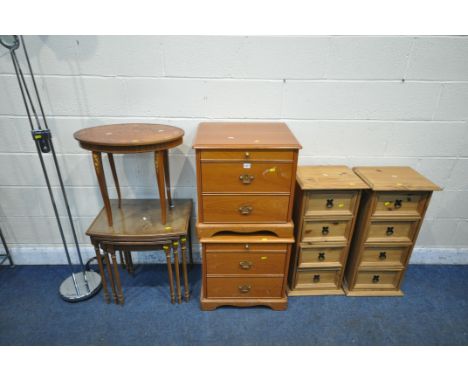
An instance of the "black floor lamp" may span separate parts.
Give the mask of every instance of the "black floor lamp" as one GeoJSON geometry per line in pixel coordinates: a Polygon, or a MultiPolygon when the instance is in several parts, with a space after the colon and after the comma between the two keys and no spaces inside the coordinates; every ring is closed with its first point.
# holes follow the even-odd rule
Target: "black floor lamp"
{"type": "Polygon", "coordinates": [[[86,271],[83,262],[77,237],[68,201],[50,131],[48,127],[42,104],[36,83],[23,37],[19,37],[15,35],[8,36],[0,36],[0,43],[9,50],[22,97],[30,125],[32,137],[35,143],[39,159],[41,165],[61,237],[64,247],[67,259],[71,272],[71,276],[64,280],[60,286],[59,291],[61,297],[65,300],[71,302],[81,301],[89,298],[95,295],[101,289],[101,279],[100,275],[93,271],[86,271]],[[77,254],[81,268],[80,272],[74,272],[74,266],[71,260],[67,243],[65,238],[54,195],[44,161],[43,154],[51,153],[58,178],[63,199],[66,207],[68,218],[76,248],[77,254]],[[34,89],[34,93],[30,92],[28,85],[15,51],[22,45],[31,81],[34,89]],[[35,94],[36,102],[32,101],[35,94]],[[36,111],[40,109],[40,114],[36,111]]]}

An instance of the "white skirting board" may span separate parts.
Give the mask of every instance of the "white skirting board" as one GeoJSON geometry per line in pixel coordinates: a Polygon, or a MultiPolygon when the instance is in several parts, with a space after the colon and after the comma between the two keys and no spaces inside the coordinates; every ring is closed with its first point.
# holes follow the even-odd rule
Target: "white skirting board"
{"type": "MultiPolygon", "coordinates": [[[[10,246],[10,251],[16,265],[53,265],[66,264],[66,256],[63,247],[57,246],[53,247],[29,246],[10,246]]],[[[410,263],[415,264],[468,264],[468,248],[428,248],[416,247],[413,252],[410,263]]],[[[151,251],[149,252],[136,252],[133,257],[135,263],[165,263],[165,257],[162,251],[151,251]]],[[[84,263],[90,258],[95,256],[94,248],[89,245],[84,245],[80,247],[84,263]]],[[[200,263],[200,245],[194,245],[193,256],[195,263],[200,263]]],[[[70,247],[70,254],[73,262],[78,263],[75,247],[70,247]]]]}

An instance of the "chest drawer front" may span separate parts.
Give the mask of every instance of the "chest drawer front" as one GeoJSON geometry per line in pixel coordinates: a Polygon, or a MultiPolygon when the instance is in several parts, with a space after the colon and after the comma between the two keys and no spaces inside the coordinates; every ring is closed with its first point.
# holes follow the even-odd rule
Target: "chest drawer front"
{"type": "Polygon", "coordinates": [[[355,203],[356,203],[358,192],[346,191],[341,192],[337,191],[324,192],[320,191],[321,192],[308,191],[306,197],[305,216],[326,215],[353,215],[355,203]]]}
{"type": "Polygon", "coordinates": [[[202,176],[202,192],[277,192],[282,192],[289,193],[291,185],[293,167],[291,163],[284,163],[242,162],[225,163],[221,162],[202,162],[201,168],[202,176]]]}
{"type": "Polygon", "coordinates": [[[278,243],[270,243],[267,242],[263,243],[210,243],[204,244],[206,248],[206,252],[214,251],[221,252],[226,251],[247,253],[251,251],[279,251],[283,252],[287,251],[288,244],[278,243]]]}
{"type": "Polygon", "coordinates": [[[398,286],[401,275],[401,271],[359,271],[356,278],[355,285],[355,289],[398,289],[398,286]]]}
{"type": "Polygon", "coordinates": [[[409,247],[387,247],[384,246],[380,247],[365,247],[362,254],[361,259],[361,266],[380,267],[382,266],[387,267],[393,267],[397,266],[400,267],[405,267],[407,257],[409,253],[409,247]]]}
{"type": "Polygon", "coordinates": [[[411,242],[413,237],[414,232],[416,227],[416,222],[410,221],[372,221],[370,225],[366,242],[411,242]]]}
{"type": "Polygon", "coordinates": [[[292,161],[294,157],[294,151],[290,150],[201,150],[201,160],[238,160],[242,161],[257,160],[281,160],[292,161]]]}
{"type": "Polygon", "coordinates": [[[348,240],[351,228],[352,220],[326,220],[320,221],[310,220],[305,220],[303,224],[302,241],[307,242],[347,242],[348,240]]]}
{"type": "Polygon", "coordinates": [[[205,256],[206,262],[207,275],[214,274],[244,275],[251,274],[268,274],[283,275],[286,258],[286,253],[263,252],[248,252],[244,253],[228,252],[207,252],[205,256]]]}
{"type": "Polygon", "coordinates": [[[289,195],[277,195],[273,196],[267,195],[203,195],[203,221],[207,223],[258,223],[281,222],[286,222],[289,203],[289,195]]]}
{"type": "Polygon", "coordinates": [[[298,270],[296,279],[296,283],[295,288],[319,289],[338,288],[339,286],[340,275],[341,271],[339,270],[325,270],[316,269],[312,270],[298,270]]]}
{"type": "Polygon", "coordinates": [[[380,192],[375,196],[377,200],[373,214],[375,216],[420,216],[421,212],[424,195],[420,193],[380,192]]]}
{"type": "Polygon", "coordinates": [[[281,298],[283,293],[283,277],[228,277],[224,278],[214,277],[207,277],[206,283],[207,287],[207,298],[281,298]]]}
{"type": "Polygon", "coordinates": [[[299,258],[298,267],[300,268],[315,267],[319,266],[326,267],[337,267],[343,265],[343,260],[345,253],[346,247],[314,247],[305,245],[301,245],[299,251],[299,258]]]}

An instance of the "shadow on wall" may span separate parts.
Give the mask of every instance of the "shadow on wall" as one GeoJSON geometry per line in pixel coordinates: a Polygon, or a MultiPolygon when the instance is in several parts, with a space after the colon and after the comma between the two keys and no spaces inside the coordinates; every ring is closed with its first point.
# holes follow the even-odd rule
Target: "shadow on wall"
{"type": "MultiPolygon", "coordinates": [[[[58,102],[54,97],[53,92],[49,88],[48,82],[55,80],[43,81],[40,80],[40,75],[46,72],[57,75],[72,75],[73,88],[65,91],[69,92],[66,96],[68,103],[77,105],[78,115],[85,116],[89,116],[89,107],[87,100],[86,93],[81,76],[81,61],[91,57],[96,54],[98,42],[95,36],[87,36],[87,41],[86,46],[78,49],[80,38],[79,36],[68,36],[61,38],[51,38],[48,36],[24,36],[25,43],[30,59],[34,73],[38,78],[38,83],[42,99],[45,106],[46,116],[54,114],[54,102],[58,102]]],[[[27,73],[27,66],[22,48],[21,46],[17,54],[23,68],[27,73]]],[[[13,100],[20,98],[19,89],[14,89],[15,94],[10,94],[13,100]]],[[[12,65],[10,73],[15,73],[12,65]]]]}

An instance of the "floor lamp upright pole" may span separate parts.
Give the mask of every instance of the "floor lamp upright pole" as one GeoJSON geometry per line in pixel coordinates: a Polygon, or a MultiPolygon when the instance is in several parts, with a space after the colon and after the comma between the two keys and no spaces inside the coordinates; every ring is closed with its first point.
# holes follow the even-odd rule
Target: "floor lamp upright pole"
{"type": "Polygon", "coordinates": [[[61,285],[59,291],[61,297],[65,300],[71,302],[81,301],[89,298],[95,295],[101,289],[101,279],[99,275],[92,271],[86,271],[84,266],[76,232],[67,197],[59,165],[49,129],[36,83],[23,37],[21,35],[21,40],[31,79],[35,92],[36,100],[40,109],[44,127],[42,128],[39,116],[34,105],[29,89],[15,51],[19,47],[20,43],[18,36],[1,36],[0,43],[8,49],[9,49],[19,86],[31,129],[32,136],[35,143],[40,162],[51,201],[68,262],[71,272],[71,276],[64,280],[61,285]],[[64,233],[47,170],[42,153],[52,152],[53,160],[67,212],[68,219],[72,232],[81,268],[81,272],[73,273],[73,265],[64,233]],[[34,122],[38,125],[34,129],[34,122]],[[34,117],[34,121],[31,115],[31,112],[34,117]]]}

